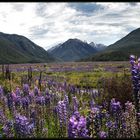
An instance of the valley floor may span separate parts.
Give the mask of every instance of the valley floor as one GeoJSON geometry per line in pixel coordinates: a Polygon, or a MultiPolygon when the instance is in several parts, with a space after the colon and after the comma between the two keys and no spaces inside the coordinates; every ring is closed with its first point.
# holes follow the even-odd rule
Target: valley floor
{"type": "Polygon", "coordinates": [[[60,63],[25,64],[20,64],[0,65],[0,72],[0,119],[1,123],[0,128],[0,135],[3,137],[15,137],[19,138],[28,137],[46,138],[79,137],[104,138],[129,138],[138,137],[138,130],[136,110],[134,105],[133,94],[130,65],[129,62],[123,62],[119,61],[117,62],[82,62],[60,63]],[[127,116],[125,116],[127,112],[127,116]]]}

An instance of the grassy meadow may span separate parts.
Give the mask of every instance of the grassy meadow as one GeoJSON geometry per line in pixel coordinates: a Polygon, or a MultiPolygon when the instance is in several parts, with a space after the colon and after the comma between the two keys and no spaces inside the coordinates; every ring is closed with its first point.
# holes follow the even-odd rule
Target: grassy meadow
{"type": "Polygon", "coordinates": [[[138,121],[134,102],[130,62],[120,61],[116,62],[84,62],[58,63],[26,64],[20,64],[0,65],[0,117],[0,137],[5,137],[24,138],[28,137],[47,138],[61,138],[65,137],[76,138],[82,137],[91,138],[128,138],[139,137],[138,126],[138,121]]]}

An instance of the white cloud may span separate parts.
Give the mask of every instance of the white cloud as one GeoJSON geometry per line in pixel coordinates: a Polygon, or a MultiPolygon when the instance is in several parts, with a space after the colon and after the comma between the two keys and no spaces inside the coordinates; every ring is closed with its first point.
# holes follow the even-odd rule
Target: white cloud
{"type": "Polygon", "coordinates": [[[54,44],[65,41],[70,38],[78,38],[82,40],[87,40],[88,42],[93,41],[97,43],[103,43],[107,45],[113,43],[133,30],[139,28],[140,22],[140,3],[133,4],[129,3],[109,3],[105,2],[99,3],[98,2],[94,3],[89,3],[86,5],[79,5],[82,3],[74,3],[75,7],[70,6],[70,3],[23,3],[0,3],[0,22],[1,32],[18,34],[25,36],[30,39],[37,44],[47,49],[54,44]],[[91,9],[93,5],[93,10],[91,9]],[[80,10],[77,9],[80,8],[80,10]],[[90,8],[90,10],[87,9],[90,8]]]}

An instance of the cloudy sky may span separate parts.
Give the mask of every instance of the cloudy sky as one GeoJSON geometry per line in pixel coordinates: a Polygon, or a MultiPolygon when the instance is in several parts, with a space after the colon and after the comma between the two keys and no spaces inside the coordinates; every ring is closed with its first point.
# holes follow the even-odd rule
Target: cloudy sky
{"type": "Polygon", "coordinates": [[[133,30],[140,27],[140,3],[110,3],[104,2],[100,3],[96,2],[92,3],[50,3],[28,3],[23,3],[0,3],[0,32],[12,34],[17,34],[25,36],[30,39],[35,43],[47,50],[54,45],[58,43],[63,42],[70,38],[77,38],[88,42],[102,43],[108,45],[113,43],[127,34],[133,30]]]}

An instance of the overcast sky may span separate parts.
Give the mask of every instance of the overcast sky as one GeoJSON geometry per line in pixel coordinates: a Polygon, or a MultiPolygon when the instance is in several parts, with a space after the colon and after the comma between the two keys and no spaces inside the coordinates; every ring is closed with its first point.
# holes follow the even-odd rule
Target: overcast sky
{"type": "Polygon", "coordinates": [[[35,43],[47,50],[49,48],[54,45],[58,43],[63,42],[70,38],[77,38],[88,42],[102,43],[106,45],[109,45],[120,39],[127,34],[133,30],[140,27],[140,3],[122,3],[118,2],[110,3],[105,2],[100,3],[96,2],[92,3],[50,3],[28,3],[23,3],[0,3],[0,32],[12,34],[17,34],[25,36],[30,39],[35,43]]]}

